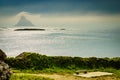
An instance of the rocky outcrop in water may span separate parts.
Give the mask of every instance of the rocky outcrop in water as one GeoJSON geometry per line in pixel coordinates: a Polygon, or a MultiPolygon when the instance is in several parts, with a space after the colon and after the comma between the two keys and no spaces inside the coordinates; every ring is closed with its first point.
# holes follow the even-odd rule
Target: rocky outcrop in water
{"type": "Polygon", "coordinates": [[[25,16],[21,16],[20,20],[18,22],[15,26],[34,26],[32,23],[32,22],[27,19],[26,18],[25,16]]]}
{"type": "Polygon", "coordinates": [[[7,56],[6,56],[5,52],[3,52],[0,48],[0,80],[9,80],[10,77],[12,73],[10,69],[8,64],[4,62],[7,56]]]}

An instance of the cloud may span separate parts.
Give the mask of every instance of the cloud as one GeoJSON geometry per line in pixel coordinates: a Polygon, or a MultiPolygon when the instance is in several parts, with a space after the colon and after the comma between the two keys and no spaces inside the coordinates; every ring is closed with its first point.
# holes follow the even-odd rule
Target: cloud
{"type": "Polygon", "coordinates": [[[33,20],[31,19],[36,20],[40,19],[40,14],[34,14],[27,12],[23,11],[19,13],[14,17],[18,19],[19,18],[22,16],[24,16],[28,19],[33,20]]]}

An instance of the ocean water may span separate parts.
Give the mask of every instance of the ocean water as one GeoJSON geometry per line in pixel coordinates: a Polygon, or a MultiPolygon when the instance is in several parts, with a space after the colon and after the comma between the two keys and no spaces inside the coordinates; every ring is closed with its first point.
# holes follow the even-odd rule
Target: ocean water
{"type": "Polygon", "coordinates": [[[95,31],[86,31],[88,32],[81,31],[78,29],[68,29],[62,30],[59,28],[44,28],[47,30],[43,31],[15,31],[13,30],[19,27],[12,27],[10,28],[0,28],[0,49],[1,49],[10,57],[14,57],[18,55],[23,52],[35,52],[46,55],[51,56],[71,56],[88,57],[119,57],[120,55],[120,41],[119,32],[115,31],[103,31],[99,32],[95,31]]]}

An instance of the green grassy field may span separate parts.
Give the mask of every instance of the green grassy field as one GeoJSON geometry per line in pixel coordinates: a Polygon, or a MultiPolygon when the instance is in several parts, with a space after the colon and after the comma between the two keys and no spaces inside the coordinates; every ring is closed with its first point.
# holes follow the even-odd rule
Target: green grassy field
{"type": "MultiPolygon", "coordinates": [[[[65,69],[57,68],[53,68],[55,69],[50,69],[36,70],[25,70],[27,69],[23,70],[18,70],[12,69],[12,71],[16,74],[13,74],[10,80],[52,80],[54,79],[39,76],[35,76],[41,74],[54,75],[52,74],[62,75],[73,75],[75,72],[74,68],[73,70],[65,69]],[[29,74],[36,74],[34,75],[27,75],[29,74]],[[24,73],[22,76],[21,73],[24,73]],[[21,75],[18,75],[19,74],[21,75]]],[[[89,72],[101,71],[104,72],[109,72],[115,74],[111,77],[116,78],[119,80],[120,80],[120,70],[115,69],[111,68],[107,68],[105,69],[102,68],[98,69],[84,69],[87,70],[89,72]]],[[[77,69],[80,70],[84,70],[82,69],[77,69]]]]}
{"type": "Polygon", "coordinates": [[[35,75],[22,74],[13,74],[10,79],[11,80],[55,80],[53,79],[48,78],[35,75]]]}
{"type": "MultiPolygon", "coordinates": [[[[74,74],[76,70],[72,69],[73,70],[68,69],[64,69],[58,68],[51,69],[47,68],[49,69],[37,70],[30,70],[32,69],[26,70],[28,69],[23,70],[19,70],[13,69],[12,71],[15,73],[25,73],[38,74],[46,73],[47,74],[55,74],[53,73],[59,74],[63,74],[61,75],[68,74],[74,74]]],[[[115,69],[111,68],[105,68],[107,69],[103,68],[98,68],[100,69],[77,69],[80,70],[87,70],[89,72],[100,71],[107,72],[114,73],[115,76],[119,78],[120,78],[120,70],[115,69]]]]}
{"type": "MultiPolygon", "coordinates": [[[[75,71],[76,70],[70,70],[66,69],[54,68],[56,69],[51,69],[37,70],[14,70],[16,69],[12,70],[14,72],[10,79],[11,80],[120,80],[120,70],[112,69],[113,68],[101,69],[103,68],[99,69],[85,69],[89,72],[100,71],[106,72],[110,72],[114,74],[111,76],[104,76],[92,78],[86,78],[73,76],[73,75],[75,71]]],[[[78,70],[82,70],[84,69],[80,69],[78,70]]]]}

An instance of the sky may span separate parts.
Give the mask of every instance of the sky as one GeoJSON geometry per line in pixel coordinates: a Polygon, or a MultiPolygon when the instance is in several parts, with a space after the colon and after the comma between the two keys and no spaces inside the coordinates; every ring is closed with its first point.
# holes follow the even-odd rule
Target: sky
{"type": "Polygon", "coordinates": [[[20,16],[26,16],[26,18],[33,22],[35,25],[48,24],[82,24],[101,23],[112,24],[120,25],[119,20],[120,22],[120,0],[0,0],[0,25],[14,25],[19,20],[20,16]]]}

